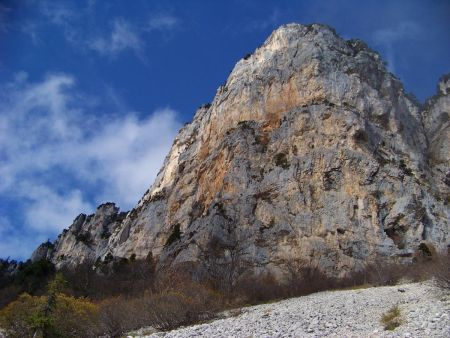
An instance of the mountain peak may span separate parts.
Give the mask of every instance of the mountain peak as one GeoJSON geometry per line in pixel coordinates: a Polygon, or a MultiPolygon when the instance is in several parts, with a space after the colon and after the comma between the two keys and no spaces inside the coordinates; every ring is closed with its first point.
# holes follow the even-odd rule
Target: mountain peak
{"type": "Polygon", "coordinates": [[[277,44],[283,45],[283,43],[294,42],[299,40],[309,35],[310,38],[317,39],[323,39],[323,40],[335,38],[339,38],[333,28],[327,25],[323,24],[317,24],[317,23],[305,25],[296,23],[290,23],[281,26],[275,30],[271,34],[264,44],[265,45],[277,44]]]}

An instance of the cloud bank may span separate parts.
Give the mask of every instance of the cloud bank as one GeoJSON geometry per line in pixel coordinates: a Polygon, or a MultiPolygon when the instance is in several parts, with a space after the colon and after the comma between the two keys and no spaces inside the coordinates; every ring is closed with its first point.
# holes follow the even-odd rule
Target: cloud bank
{"type": "MultiPolygon", "coordinates": [[[[14,204],[21,216],[16,219],[0,218],[0,257],[10,254],[12,246],[20,242],[18,236],[34,236],[35,244],[54,235],[69,225],[76,215],[82,212],[92,212],[97,204],[106,201],[116,201],[122,209],[131,208],[151,184],[162,164],[180,124],[177,113],[169,108],[158,109],[144,119],[134,112],[123,114],[108,114],[92,103],[91,99],[77,90],[76,82],[73,76],[61,73],[48,75],[41,81],[30,84],[25,73],[21,73],[11,82],[0,87],[0,199],[14,204]]],[[[19,256],[23,257],[23,253],[17,252],[19,256]]]]}

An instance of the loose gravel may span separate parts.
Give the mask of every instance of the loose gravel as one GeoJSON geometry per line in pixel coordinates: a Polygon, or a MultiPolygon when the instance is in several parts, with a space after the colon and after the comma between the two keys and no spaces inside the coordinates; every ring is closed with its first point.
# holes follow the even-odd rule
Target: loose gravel
{"type": "Polygon", "coordinates": [[[168,332],[158,332],[142,338],[202,337],[325,337],[450,337],[450,294],[441,292],[429,282],[383,287],[351,290],[322,292],[302,297],[289,299],[274,303],[242,308],[239,315],[213,321],[209,323],[182,328],[168,332]],[[383,314],[396,305],[400,307],[402,324],[393,331],[385,330],[380,320],[383,314]]]}

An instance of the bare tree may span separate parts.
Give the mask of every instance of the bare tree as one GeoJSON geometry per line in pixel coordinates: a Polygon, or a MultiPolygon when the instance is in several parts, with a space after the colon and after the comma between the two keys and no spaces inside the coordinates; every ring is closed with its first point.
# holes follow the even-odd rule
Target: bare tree
{"type": "Polygon", "coordinates": [[[246,258],[247,251],[243,243],[248,243],[249,235],[247,235],[243,238],[239,239],[234,235],[233,237],[226,240],[213,236],[209,242],[208,246],[205,253],[207,270],[209,277],[217,289],[221,290],[228,295],[232,293],[235,286],[240,277],[250,268],[250,263],[246,258]]]}

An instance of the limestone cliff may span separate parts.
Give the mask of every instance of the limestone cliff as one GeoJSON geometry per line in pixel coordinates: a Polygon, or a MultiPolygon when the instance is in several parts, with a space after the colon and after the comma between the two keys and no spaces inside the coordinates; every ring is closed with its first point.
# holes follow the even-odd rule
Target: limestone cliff
{"type": "Polygon", "coordinates": [[[446,250],[449,240],[450,139],[449,134],[450,91],[448,76],[442,79],[438,94],[427,102],[423,109],[406,94],[400,81],[387,70],[379,55],[360,40],[344,41],[328,26],[289,24],[279,28],[251,55],[238,62],[225,84],[218,89],[212,103],[199,108],[192,122],[180,130],[156,180],[134,209],[124,216],[112,205],[102,206],[94,216],[79,216],[71,227],[58,238],[48,254],[58,267],[115,256],[144,258],[151,254],[161,265],[189,263],[207,271],[214,259],[228,260],[237,252],[249,269],[282,272],[288,263],[299,259],[316,264],[331,274],[342,275],[382,256],[409,259],[415,254],[422,242],[439,250],[446,250]]]}

